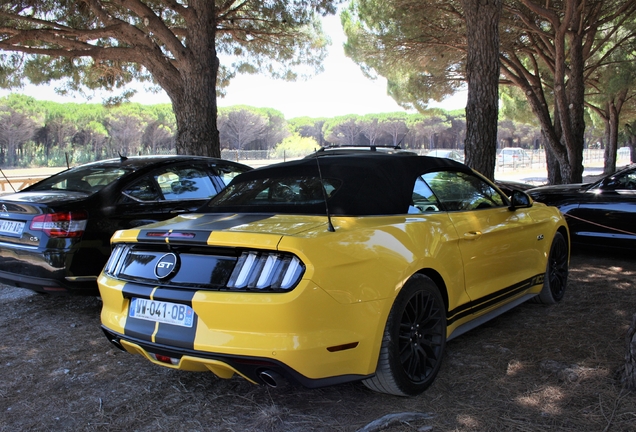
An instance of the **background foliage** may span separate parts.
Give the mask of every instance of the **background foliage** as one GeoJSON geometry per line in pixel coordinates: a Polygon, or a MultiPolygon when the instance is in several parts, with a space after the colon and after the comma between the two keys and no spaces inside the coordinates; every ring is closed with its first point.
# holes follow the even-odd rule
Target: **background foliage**
{"type": "MultiPolygon", "coordinates": [[[[38,100],[24,95],[13,94],[0,99],[0,167],[62,166],[78,164],[120,155],[175,154],[175,118],[170,104],[145,105],[130,103],[113,106],[81,103],[58,103],[38,100]]],[[[233,106],[219,110],[219,127],[222,150],[239,152],[260,150],[261,158],[287,158],[300,157],[324,145],[368,145],[389,146],[398,145],[402,148],[419,150],[423,153],[435,149],[463,149],[465,130],[465,114],[463,110],[448,111],[433,109],[411,114],[404,112],[341,116],[330,118],[316,118],[302,117],[286,119],[281,112],[268,108],[257,108],[246,106],[233,106]]],[[[501,111],[498,132],[498,147],[543,148],[541,130],[533,116],[524,110],[523,104],[513,97],[506,97],[501,111]]],[[[587,148],[602,148],[604,144],[604,123],[589,121],[585,138],[587,148]]],[[[621,146],[626,145],[633,137],[631,128],[625,128],[620,135],[621,146]]]]}

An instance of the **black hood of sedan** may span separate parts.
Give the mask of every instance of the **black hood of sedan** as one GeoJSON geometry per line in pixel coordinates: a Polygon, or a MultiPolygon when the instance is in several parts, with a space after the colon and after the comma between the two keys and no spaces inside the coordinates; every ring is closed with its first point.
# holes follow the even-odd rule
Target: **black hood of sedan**
{"type": "Polygon", "coordinates": [[[594,184],[588,183],[581,183],[577,184],[553,185],[533,188],[526,191],[532,198],[534,200],[548,205],[552,205],[560,207],[564,205],[575,203],[581,201],[581,194],[585,193],[594,184]]]}
{"type": "Polygon", "coordinates": [[[588,189],[591,185],[591,183],[578,183],[576,184],[554,185],[536,187],[528,190],[527,191],[531,196],[535,194],[563,194],[574,193],[584,191],[588,189]]]}

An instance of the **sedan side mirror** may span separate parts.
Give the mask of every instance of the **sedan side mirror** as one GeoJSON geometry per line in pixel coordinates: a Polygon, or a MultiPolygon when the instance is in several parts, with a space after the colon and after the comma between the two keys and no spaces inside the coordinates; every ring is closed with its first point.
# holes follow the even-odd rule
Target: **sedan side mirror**
{"type": "Polygon", "coordinates": [[[512,211],[516,210],[518,208],[528,208],[532,206],[532,200],[530,196],[526,193],[522,191],[518,190],[513,190],[510,198],[511,202],[509,209],[512,211]]]}

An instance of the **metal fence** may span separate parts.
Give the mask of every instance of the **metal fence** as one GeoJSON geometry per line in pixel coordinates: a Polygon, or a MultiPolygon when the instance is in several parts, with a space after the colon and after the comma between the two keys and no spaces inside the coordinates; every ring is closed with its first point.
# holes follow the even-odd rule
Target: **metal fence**
{"type": "MultiPolygon", "coordinates": [[[[307,155],[302,155],[291,158],[285,158],[275,157],[273,152],[266,150],[221,150],[221,158],[248,164],[251,161],[268,161],[277,162],[283,160],[298,159],[307,155]]],[[[545,168],[546,164],[545,149],[538,149],[536,150],[524,150],[529,157],[529,163],[517,163],[497,165],[497,170],[505,171],[529,168],[536,169],[545,168]]],[[[604,159],[604,149],[585,149],[583,153],[583,162],[584,166],[602,166],[604,159]]],[[[425,155],[431,151],[427,149],[418,149],[414,150],[408,150],[421,155],[425,155]]],[[[436,149],[439,150],[451,150],[449,149],[436,149]]],[[[629,162],[629,157],[626,161],[629,162]]],[[[620,158],[618,162],[622,161],[620,158]]]]}

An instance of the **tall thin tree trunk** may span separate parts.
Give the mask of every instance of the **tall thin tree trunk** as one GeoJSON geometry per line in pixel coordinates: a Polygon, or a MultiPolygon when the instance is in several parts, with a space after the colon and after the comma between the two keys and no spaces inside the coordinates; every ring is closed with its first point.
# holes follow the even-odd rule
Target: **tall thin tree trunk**
{"type": "Polygon", "coordinates": [[[468,50],[467,54],[466,77],[468,85],[468,93],[466,109],[466,129],[465,152],[467,165],[489,178],[494,179],[496,152],[498,109],[498,88],[500,68],[499,59],[499,34],[498,29],[502,6],[502,0],[462,0],[462,5],[467,26],[467,42],[468,50]]]}
{"type": "Polygon", "coordinates": [[[636,314],[634,314],[630,328],[628,330],[626,337],[627,352],[625,358],[625,364],[622,372],[621,381],[624,387],[632,391],[636,391],[636,314]]]}
{"type": "Polygon", "coordinates": [[[604,154],[604,167],[603,174],[608,175],[614,173],[616,169],[617,146],[618,140],[618,114],[615,105],[612,103],[608,103],[608,118],[606,122],[606,144],[604,154]]]}

